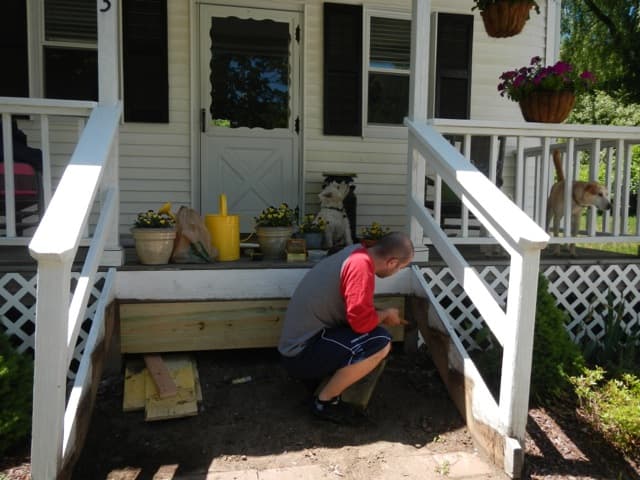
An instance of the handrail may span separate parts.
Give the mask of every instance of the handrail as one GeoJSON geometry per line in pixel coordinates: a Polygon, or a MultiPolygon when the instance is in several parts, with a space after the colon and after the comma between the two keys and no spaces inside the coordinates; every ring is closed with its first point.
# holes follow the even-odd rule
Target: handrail
{"type": "Polygon", "coordinates": [[[88,299],[105,246],[117,232],[118,191],[117,177],[113,173],[117,168],[117,151],[119,124],[122,111],[121,102],[114,105],[98,105],[92,111],[69,163],[29,246],[30,253],[38,261],[38,288],[36,306],[36,322],[32,443],[32,474],[34,478],[55,478],[74,450],[76,438],[76,419],[81,399],[90,391],[93,350],[104,335],[104,318],[106,305],[112,300],[114,270],[109,273],[100,297],[71,397],[66,401],[66,376],[82,321],[85,317],[88,299]],[[71,300],[70,295],[72,265],[96,198],[101,193],[101,212],[79,280],[71,300]]]}
{"type": "Polygon", "coordinates": [[[511,249],[528,248],[544,248],[550,237],[530,218],[520,209],[483,174],[466,159],[441,135],[431,127],[426,124],[421,124],[407,119],[405,122],[418,145],[430,154],[429,158],[437,162],[440,168],[438,173],[484,225],[492,235],[504,241],[511,249]],[[508,219],[508,222],[497,221],[498,218],[508,219]]]}
{"type": "Polygon", "coordinates": [[[97,102],[90,101],[68,100],[33,98],[9,97],[0,97],[0,113],[5,113],[25,115],[37,115],[41,114],[69,116],[88,116],[93,110],[97,106],[97,102]]]}

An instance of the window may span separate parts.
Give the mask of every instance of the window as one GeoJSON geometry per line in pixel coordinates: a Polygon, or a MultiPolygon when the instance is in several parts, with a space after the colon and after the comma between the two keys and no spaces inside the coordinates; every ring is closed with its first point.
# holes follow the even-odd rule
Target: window
{"type": "Polygon", "coordinates": [[[42,47],[43,83],[43,97],[50,98],[85,100],[98,100],[97,31],[96,4],[95,0],[45,0],[44,5],[42,47]]]}
{"type": "Polygon", "coordinates": [[[373,11],[366,14],[364,78],[365,106],[366,110],[365,115],[367,126],[402,126],[404,118],[408,114],[411,37],[411,22],[408,15],[398,14],[393,15],[386,13],[382,14],[373,11]]]}

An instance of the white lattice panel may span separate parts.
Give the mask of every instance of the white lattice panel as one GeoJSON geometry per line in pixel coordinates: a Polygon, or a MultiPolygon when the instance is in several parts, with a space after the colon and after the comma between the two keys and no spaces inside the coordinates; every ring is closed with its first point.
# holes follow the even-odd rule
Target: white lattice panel
{"type": "MultiPolygon", "coordinates": [[[[36,273],[6,273],[0,277],[0,296],[2,300],[0,307],[0,320],[7,336],[9,336],[19,352],[32,354],[34,349],[36,282],[36,273]]],[[[96,273],[96,283],[93,287],[88,301],[87,314],[79,333],[68,376],[73,379],[79,364],[91,324],[91,320],[95,314],[96,302],[100,295],[100,290],[104,280],[104,274],[96,273]]],[[[72,275],[72,291],[75,286],[79,274],[75,272],[72,275]]]]}
{"type": "MultiPolygon", "coordinates": [[[[573,340],[577,342],[586,334],[592,339],[600,339],[604,334],[604,315],[606,315],[606,305],[611,301],[609,294],[613,295],[614,303],[624,300],[623,323],[627,329],[636,328],[640,323],[640,265],[630,264],[628,265],[592,265],[552,266],[545,268],[542,272],[549,281],[549,291],[556,299],[556,303],[569,313],[570,320],[566,327],[573,340]]],[[[469,350],[480,348],[475,339],[479,330],[485,327],[484,321],[447,267],[438,269],[428,268],[423,269],[423,273],[437,300],[449,315],[451,322],[464,346],[469,350]]],[[[508,292],[508,266],[488,266],[478,269],[478,273],[500,301],[501,305],[505,308],[508,292]]]]}

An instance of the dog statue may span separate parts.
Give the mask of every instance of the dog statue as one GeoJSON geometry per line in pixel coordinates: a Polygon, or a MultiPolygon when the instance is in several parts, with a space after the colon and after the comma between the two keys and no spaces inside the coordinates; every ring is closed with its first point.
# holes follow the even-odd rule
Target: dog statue
{"type": "Polygon", "coordinates": [[[324,233],[324,247],[329,249],[340,245],[344,246],[353,244],[349,221],[343,204],[343,200],[348,194],[350,190],[350,186],[345,183],[332,181],[326,185],[319,194],[320,204],[320,210],[315,219],[321,218],[325,221],[326,225],[324,233]]]}
{"type": "MultiPolygon", "coordinates": [[[[572,189],[571,196],[572,200],[571,211],[571,232],[574,237],[578,233],[580,217],[584,209],[589,206],[593,206],[602,211],[611,210],[611,204],[606,187],[596,182],[574,181],[570,183],[572,189]]],[[[558,236],[560,224],[565,212],[564,201],[564,190],[566,181],[564,177],[560,151],[554,149],[553,154],[553,160],[557,175],[557,181],[552,187],[548,199],[546,215],[546,225],[548,231],[552,220],[553,222],[553,235],[558,236]]],[[[572,257],[576,257],[575,244],[571,243],[569,246],[569,252],[572,257]]],[[[560,253],[560,244],[556,244],[553,253],[556,255],[560,253]]]]}

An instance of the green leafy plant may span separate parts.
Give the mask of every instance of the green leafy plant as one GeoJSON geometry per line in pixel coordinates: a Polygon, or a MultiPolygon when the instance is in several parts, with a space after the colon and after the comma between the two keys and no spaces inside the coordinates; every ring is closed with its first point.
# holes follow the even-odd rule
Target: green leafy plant
{"type": "Polygon", "coordinates": [[[20,354],[12,347],[5,333],[0,333],[0,455],[2,455],[9,449],[30,435],[31,423],[33,366],[30,358],[20,354]]]}
{"type": "Polygon", "coordinates": [[[618,378],[606,379],[606,371],[600,367],[592,369],[585,368],[581,374],[570,377],[580,404],[580,412],[588,423],[603,434],[605,438],[617,448],[635,461],[640,461],[640,379],[635,375],[628,373],[623,374],[618,378]]]}
{"type": "Polygon", "coordinates": [[[317,218],[314,214],[306,214],[303,218],[303,222],[299,225],[299,229],[300,233],[320,233],[324,232],[326,228],[326,224],[325,220],[321,217],[317,218]]]}
{"type": "Polygon", "coordinates": [[[571,339],[565,327],[568,318],[567,314],[556,305],[555,299],[548,289],[548,281],[543,275],[539,275],[534,337],[531,389],[532,397],[543,403],[551,397],[562,397],[570,389],[569,376],[579,373],[585,363],[579,348],[571,339]]]}
{"type": "Polygon", "coordinates": [[[517,102],[534,92],[541,91],[569,91],[578,94],[590,91],[595,82],[595,76],[590,72],[585,70],[579,74],[570,63],[560,61],[551,66],[543,66],[541,57],[535,56],[530,60],[530,65],[503,72],[499,78],[498,90],[501,96],[505,96],[510,99],[517,102]]]}
{"type": "Polygon", "coordinates": [[[282,227],[293,226],[297,220],[297,209],[292,209],[285,203],[281,203],[278,207],[270,206],[263,210],[255,219],[255,226],[276,227],[282,227]]]}
{"type": "Polygon", "coordinates": [[[602,336],[596,340],[589,338],[586,334],[582,338],[581,345],[583,349],[583,354],[587,363],[593,366],[598,365],[615,375],[621,372],[638,371],[637,358],[640,341],[640,328],[636,322],[636,327],[627,329],[623,323],[625,307],[623,300],[616,301],[614,294],[610,290],[607,295],[607,303],[599,308],[592,305],[584,322],[588,324],[594,321],[595,312],[598,312],[603,319],[603,329],[602,336]]]}
{"type": "MultiPolygon", "coordinates": [[[[489,5],[495,4],[503,2],[517,3],[521,3],[527,0],[474,0],[474,5],[471,10],[475,10],[477,9],[481,12],[485,10],[489,5]]],[[[530,0],[528,3],[532,4],[538,14],[540,13],[540,8],[537,2],[533,0],[530,0]]]]}

